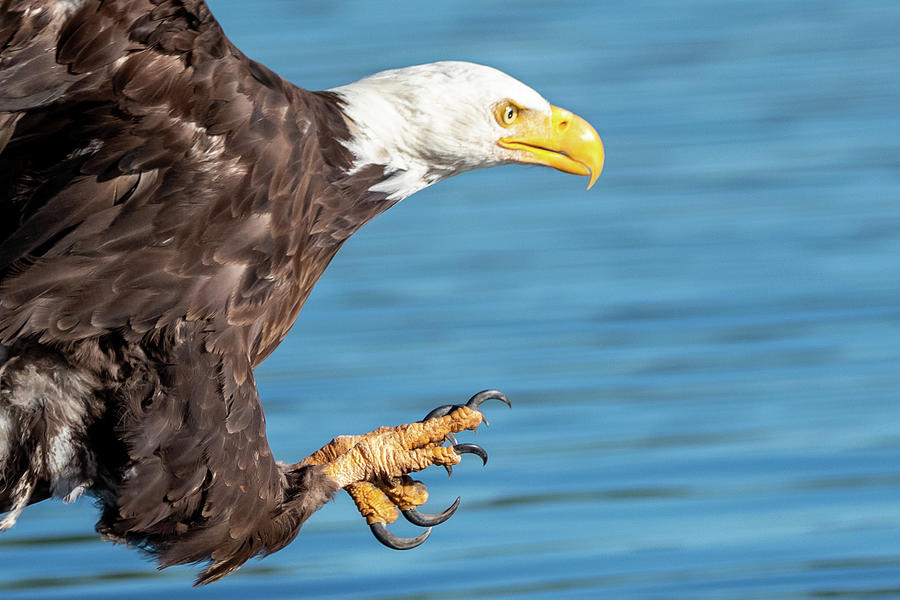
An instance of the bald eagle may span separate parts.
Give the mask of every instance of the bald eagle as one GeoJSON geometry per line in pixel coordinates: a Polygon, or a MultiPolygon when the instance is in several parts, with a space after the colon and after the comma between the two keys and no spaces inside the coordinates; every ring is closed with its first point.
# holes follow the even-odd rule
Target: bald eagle
{"type": "Polygon", "coordinates": [[[604,161],[601,141],[587,121],[550,104],[530,88],[493,68],[460,62],[440,62],[384,72],[319,93],[295,87],[233,47],[201,0],[4,0],[0,14],[0,503],[0,530],[10,528],[27,505],[55,496],[70,501],[85,492],[96,499],[102,512],[97,528],[105,537],[149,551],[161,565],[206,563],[197,583],[216,581],[256,555],[277,551],[294,539],[304,521],[341,489],[348,491],[380,541],[398,549],[416,546],[426,537],[397,538],[384,527],[402,513],[416,524],[430,526],[446,520],[457,506],[433,515],[418,512],[427,490],[408,475],[433,465],[452,467],[466,451],[487,457],[480,446],[457,443],[454,434],[480,425],[482,401],[506,398],[495,390],[477,394],[466,404],[439,407],[418,422],[335,439],[298,463],[275,462],[269,448],[253,371],[287,335],[311,289],[342,244],[366,222],[417,190],[467,170],[511,163],[542,164],[595,181],[604,161]]]}

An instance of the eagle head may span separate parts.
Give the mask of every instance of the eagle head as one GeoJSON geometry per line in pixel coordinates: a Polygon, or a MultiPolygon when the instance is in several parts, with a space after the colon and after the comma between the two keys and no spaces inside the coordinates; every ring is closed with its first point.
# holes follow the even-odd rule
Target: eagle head
{"type": "Polygon", "coordinates": [[[353,83],[330,90],[340,98],[351,137],[343,142],[355,156],[354,171],[373,164],[385,167],[386,178],[372,188],[398,200],[440,180],[468,170],[513,163],[545,165],[568,173],[590,176],[588,188],[592,186],[601,172],[604,160],[603,144],[596,131],[587,121],[564,109],[552,105],[533,89],[497,69],[467,62],[446,61],[380,72],[353,83]]]}

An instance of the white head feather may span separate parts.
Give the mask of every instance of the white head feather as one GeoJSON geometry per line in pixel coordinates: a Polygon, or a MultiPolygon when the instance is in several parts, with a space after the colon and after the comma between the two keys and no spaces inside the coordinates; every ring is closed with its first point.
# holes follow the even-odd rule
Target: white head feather
{"type": "Polygon", "coordinates": [[[399,200],[433,183],[465,171],[512,162],[512,154],[496,144],[505,131],[494,117],[497,105],[509,99],[521,107],[550,115],[551,105],[535,91],[517,80],[494,68],[466,62],[445,61],[380,72],[353,83],[330,90],[342,98],[353,137],[343,142],[355,155],[354,171],[371,164],[383,165],[390,176],[371,190],[389,194],[389,198],[399,200]]]}

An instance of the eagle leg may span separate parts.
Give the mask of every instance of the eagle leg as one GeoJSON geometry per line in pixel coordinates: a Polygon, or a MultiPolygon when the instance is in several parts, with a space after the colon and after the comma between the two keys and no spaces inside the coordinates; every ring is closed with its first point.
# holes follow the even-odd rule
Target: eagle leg
{"type": "Polygon", "coordinates": [[[427,502],[428,494],[424,484],[411,478],[408,474],[435,465],[444,466],[450,473],[452,465],[459,464],[461,454],[472,453],[487,461],[487,452],[477,444],[458,443],[454,434],[466,430],[474,430],[485,421],[479,406],[488,399],[496,399],[510,405],[505,396],[498,391],[488,390],[475,395],[464,405],[444,405],[433,410],[421,421],[396,427],[383,427],[364,435],[340,436],[300,463],[320,465],[325,473],[347,491],[379,542],[395,549],[408,549],[418,546],[427,539],[431,526],[442,523],[451,517],[459,505],[459,498],[448,508],[439,513],[421,513],[415,508],[427,502]],[[390,533],[385,526],[398,518],[398,509],[409,522],[430,529],[413,538],[401,538],[390,533]],[[443,446],[448,440],[453,445],[443,446]]]}

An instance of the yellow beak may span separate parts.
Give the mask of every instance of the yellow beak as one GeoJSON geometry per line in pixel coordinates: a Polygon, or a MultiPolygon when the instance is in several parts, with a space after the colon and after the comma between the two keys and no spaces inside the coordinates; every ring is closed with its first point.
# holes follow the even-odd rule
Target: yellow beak
{"type": "Polygon", "coordinates": [[[550,122],[543,117],[539,123],[514,124],[509,128],[512,135],[500,139],[498,143],[504,148],[519,151],[517,158],[520,162],[545,165],[567,173],[590,176],[588,190],[592,187],[600,174],[604,163],[604,150],[601,139],[593,127],[585,120],[564,109],[552,106],[550,122]]]}

